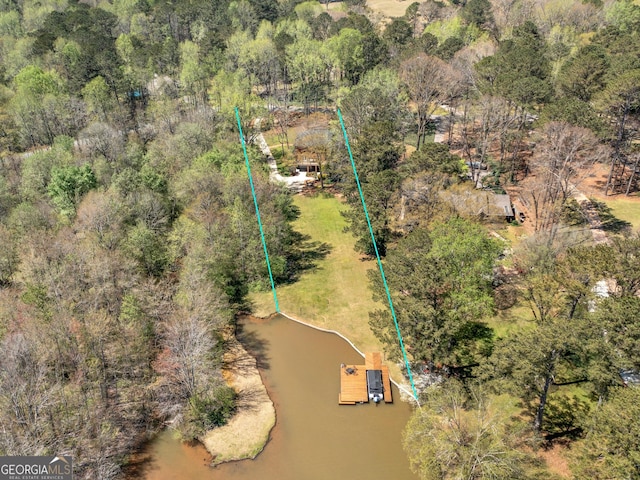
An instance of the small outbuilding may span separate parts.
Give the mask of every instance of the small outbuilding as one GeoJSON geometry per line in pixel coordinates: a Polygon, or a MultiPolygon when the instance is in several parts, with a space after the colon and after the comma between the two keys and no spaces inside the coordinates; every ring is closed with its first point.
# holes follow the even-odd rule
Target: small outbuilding
{"type": "Polygon", "coordinates": [[[511,198],[508,194],[497,194],[492,191],[478,190],[471,190],[459,193],[450,193],[445,191],[441,193],[444,199],[450,203],[453,208],[462,214],[476,216],[487,219],[501,219],[507,222],[511,222],[518,218],[518,213],[512,203],[511,198]]]}
{"type": "Polygon", "coordinates": [[[297,171],[302,172],[306,172],[307,174],[312,173],[318,174],[320,171],[320,164],[314,159],[310,159],[306,157],[302,157],[304,158],[298,160],[296,167],[297,171]]]}

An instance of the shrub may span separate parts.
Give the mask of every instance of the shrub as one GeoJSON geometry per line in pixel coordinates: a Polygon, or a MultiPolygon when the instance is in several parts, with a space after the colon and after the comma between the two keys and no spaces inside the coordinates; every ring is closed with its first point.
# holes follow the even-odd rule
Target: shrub
{"type": "Polygon", "coordinates": [[[236,406],[237,394],[233,388],[226,386],[220,386],[213,391],[212,394],[207,396],[195,395],[190,398],[189,403],[188,410],[185,416],[185,421],[181,433],[186,440],[192,440],[197,438],[203,434],[208,430],[225,425],[236,411],[236,406]]]}

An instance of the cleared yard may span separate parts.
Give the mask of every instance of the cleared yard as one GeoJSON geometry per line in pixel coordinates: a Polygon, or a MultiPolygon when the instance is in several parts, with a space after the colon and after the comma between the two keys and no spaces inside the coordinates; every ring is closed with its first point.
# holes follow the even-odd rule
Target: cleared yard
{"type": "MultiPolygon", "coordinates": [[[[386,17],[400,17],[404,15],[406,11],[406,9],[412,2],[408,0],[367,0],[366,5],[375,12],[379,12],[386,17]]],[[[348,7],[342,2],[333,2],[328,4],[328,9],[326,4],[323,4],[323,10],[327,10],[331,12],[348,12],[348,7]]]]}
{"type": "Polygon", "coordinates": [[[412,1],[406,0],[401,1],[399,0],[368,0],[366,5],[373,10],[381,13],[388,17],[401,17],[405,14],[407,7],[411,5],[412,1]]]}
{"type": "Polygon", "coordinates": [[[525,301],[521,301],[512,307],[506,310],[499,310],[494,317],[486,320],[487,325],[494,330],[495,339],[506,338],[511,334],[519,331],[528,330],[534,327],[533,319],[533,315],[530,308],[525,301]]]}
{"type": "MultiPolygon", "coordinates": [[[[352,235],[343,231],[346,223],[340,212],[348,207],[337,198],[319,195],[312,197],[297,195],[294,199],[294,203],[300,210],[300,216],[294,224],[295,230],[309,237],[309,242],[327,243],[330,251],[325,257],[317,261],[315,267],[302,273],[299,279],[294,283],[277,287],[277,293],[281,312],[321,328],[338,331],[350,340],[362,351],[382,351],[382,346],[368,326],[369,312],[377,308],[385,308],[385,305],[373,303],[366,274],[367,270],[376,268],[376,262],[361,258],[354,250],[354,239],[352,235]]],[[[267,316],[275,311],[271,292],[252,293],[250,299],[253,304],[255,314],[259,316],[267,316]]]]}
{"type": "Polygon", "coordinates": [[[614,198],[610,197],[602,198],[611,209],[611,213],[617,218],[630,223],[634,231],[638,231],[640,228],[640,197],[632,196],[627,197],[620,195],[614,198]]]}

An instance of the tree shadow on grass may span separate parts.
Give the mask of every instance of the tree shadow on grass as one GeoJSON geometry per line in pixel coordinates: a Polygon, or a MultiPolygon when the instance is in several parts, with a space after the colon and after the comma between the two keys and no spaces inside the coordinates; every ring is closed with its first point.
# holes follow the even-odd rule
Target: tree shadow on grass
{"type": "Polygon", "coordinates": [[[302,234],[298,232],[293,232],[294,237],[292,243],[293,247],[290,250],[287,257],[288,266],[287,270],[288,274],[287,278],[279,279],[279,284],[288,284],[295,283],[303,272],[313,270],[317,268],[317,263],[325,258],[332,250],[332,246],[326,242],[312,241],[310,236],[302,234]]]}
{"type": "Polygon", "coordinates": [[[611,208],[604,202],[591,198],[590,201],[598,214],[601,222],[601,229],[608,232],[617,233],[622,233],[630,230],[632,226],[629,222],[619,219],[613,215],[611,208]]]}
{"type": "Polygon", "coordinates": [[[579,438],[582,432],[582,420],[587,416],[591,406],[586,401],[581,399],[575,395],[570,396],[566,395],[558,395],[550,398],[545,409],[545,418],[544,422],[545,438],[545,442],[551,442],[559,438],[565,438],[573,440],[579,438]]]}
{"type": "MultiPolygon", "coordinates": [[[[269,346],[269,342],[259,336],[254,332],[247,330],[241,322],[238,322],[236,330],[236,337],[248,353],[254,358],[259,369],[268,370],[270,367],[268,351],[269,346]]],[[[227,363],[225,366],[232,366],[241,370],[244,368],[249,369],[253,369],[253,363],[251,359],[241,358],[234,361],[233,366],[227,363]]]]}
{"type": "Polygon", "coordinates": [[[238,408],[248,412],[259,411],[263,407],[263,403],[265,399],[263,385],[242,389],[238,397],[236,404],[238,408]]]}

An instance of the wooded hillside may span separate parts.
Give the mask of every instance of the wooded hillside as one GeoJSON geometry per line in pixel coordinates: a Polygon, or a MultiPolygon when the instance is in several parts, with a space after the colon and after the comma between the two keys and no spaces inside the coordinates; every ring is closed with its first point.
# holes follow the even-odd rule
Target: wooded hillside
{"type": "MultiPolygon", "coordinates": [[[[237,105],[249,140],[259,127],[279,132],[283,156],[292,150],[287,133],[296,112],[342,108],[380,251],[384,256],[411,358],[418,365],[446,367],[484,386],[459,385],[426,399],[440,417],[417,418],[409,427],[407,451],[426,478],[524,478],[537,469],[522,452],[556,436],[576,441],[572,472],[579,478],[638,478],[637,417],[611,414],[637,401],[638,389],[620,389],[620,370],[639,370],[637,235],[609,235],[609,244],[594,245],[583,235],[591,210],[572,197],[596,166],[609,172],[601,188],[605,195],[634,195],[639,189],[640,5],[632,0],[466,0],[407,2],[404,16],[386,19],[371,1],[349,0],[340,5],[290,0],[143,1],[3,0],[0,9],[0,454],[69,453],[75,457],[78,478],[114,478],[131,450],[168,420],[188,439],[225,422],[234,410],[234,396],[219,373],[224,338],[251,289],[265,288],[268,278],[233,112],[237,105]],[[529,434],[512,435],[516,423],[504,417],[482,445],[462,441],[456,448],[469,454],[428,468],[421,448],[453,405],[462,405],[466,415],[451,417],[484,433],[491,424],[469,420],[491,414],[484,392],[520,397],[529,434]],[[530,237],[500,264],[503,245],[486,234],[487,215],[470,208],[479,187],[499,193],[518,186],[520,203],[526,206],[530,237]],[[496,450],[507,452],[493,471],[491,462],[470,472],[468,459],[496,450]],[[575,399],[548,401],[550,392],[560,384],[580,384],[575,399]],[[515,327],[504,335],[492,320],[501,313],[512,319],[515,327]],[[610,284],[608,299],[596,296],[599,281],[610,284]],[[511,307],[531,310],[524,321],[511,307]],[[515,437],[534,439],[524,449],[515,437]]],[[[249,148],[273,271],[277,283],[295,279],[297,236],[289,225],[296,215],[289,191],[271,182],[260,151],[249,148]]],[[[345,214],[360,253],[371,256],[373,250],[341,136],[334,123],[313,147],[325,182],[346,198],[345,214]]],[[[397,354],[388,313],[372,311],[371,328],[397,354]]],[[[381,296],[381,285],[372,277],[373,294],[381,296]]]]}

